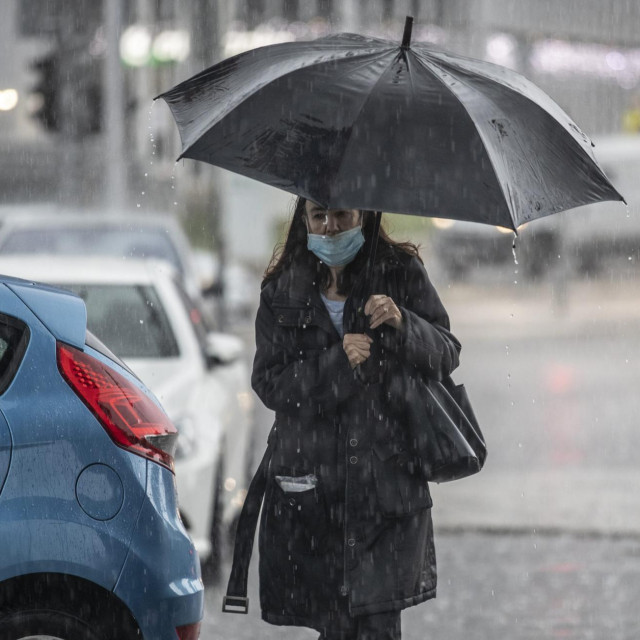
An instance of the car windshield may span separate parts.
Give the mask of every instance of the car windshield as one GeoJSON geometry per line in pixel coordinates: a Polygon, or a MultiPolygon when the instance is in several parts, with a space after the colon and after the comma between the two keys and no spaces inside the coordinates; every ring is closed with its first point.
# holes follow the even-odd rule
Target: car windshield
{"type": "Polygon", "coordinates": [[[40,228],[17,229],[7,234],[2,243],[0,250],[3,254],[50,254],[73,255],[104,255],[131,258],[153,258],[165,260],[182,273],[180,261],[176,251],[165,230],[160,227],[135,227],[117,228],[98,225],[89,228],[79,228],[71,226],[40,228]]]}
{"type": "Polygon", "coordinates": [[[85,302],[87,310],[87,328],[120,358],[165,358],[179,356],[179,351],[176,339],[156,291],[152,286],[127,285],[77,284],[61,285],[82,297],[85,302]]]}

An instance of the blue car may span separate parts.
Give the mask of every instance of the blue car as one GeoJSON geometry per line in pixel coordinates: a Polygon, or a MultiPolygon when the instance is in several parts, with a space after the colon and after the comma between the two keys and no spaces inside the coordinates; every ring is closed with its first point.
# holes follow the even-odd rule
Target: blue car
{"type": "Polygon", "coordinates": [[[175,428],[150,392],[109,350],[86,330],[86,311],[82,299],[68,292],[0,275],[0,638],[7,640],[44,636],[64,640],[125,640],[142,637],[147,640],[195,640],[199,635],[204,593],[197,553],[178,515],[172,455],[178,435],[175,428]]]}

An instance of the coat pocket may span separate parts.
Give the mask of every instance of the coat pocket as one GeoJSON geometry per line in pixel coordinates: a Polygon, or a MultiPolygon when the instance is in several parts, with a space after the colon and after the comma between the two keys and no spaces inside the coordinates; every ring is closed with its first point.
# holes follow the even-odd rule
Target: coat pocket
{"type": "Polygon", "coordinates": [[[414,455],[400,444],[392,441],[375,443],[373,447],[373,471],[379,509],[383,515],[389,517],[398,517],[414,513],[432,507],[432,501],[427,482],[422,475],[414,455]]]}
{"type": "Polygon", "coordinates": [[[272,479],[270,497],[267,507],[273,516],[272,521],[274,532],[278,537],[282,536],[286,545],[290,550],[300,554],[315,555],[322,553],[325,543],[327,528],[327,515],[323,490],[319,479],[313,474],[299,476],[276,475],[272,479]]]}

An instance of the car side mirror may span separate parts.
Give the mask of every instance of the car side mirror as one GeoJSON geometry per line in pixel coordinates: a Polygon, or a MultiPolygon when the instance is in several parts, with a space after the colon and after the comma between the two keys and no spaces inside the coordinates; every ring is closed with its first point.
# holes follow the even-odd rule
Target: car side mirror
{"type": "Polygon", "coordinates": [[[201,292],[204,297],[222,297],[224,290],[223,284],[219,281],[215,281],[207,286],[202,288],[201,292]]]}
{"type": "Polygon", "coordinates": [[[215,332],[209,332],[207,335],[205,351],[208,365],[213,366],[217,364],[230,364],[236,361],[242,356],[244,349],[244,344],[242,340],[236,336],[230,334],[215,332]]]}

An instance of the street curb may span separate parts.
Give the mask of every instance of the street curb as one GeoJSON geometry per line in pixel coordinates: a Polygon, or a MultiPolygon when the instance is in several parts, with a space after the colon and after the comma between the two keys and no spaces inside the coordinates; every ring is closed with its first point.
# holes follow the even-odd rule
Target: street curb
{"type": "Polygon", "coordinates": [[[498,526],[472,525],[439,525],[434,521],[434,531],[436,536],[461,536],[467,534],[475,534],[499,537],[503,536],[512,537],[571,537],[579,539],[600,540],[621,540],[640,541],[640,532],[629,531],[625,532],[615,531],[604,531],[595,529],[546,526],[531,527],[514,525],[498,526]]]}

